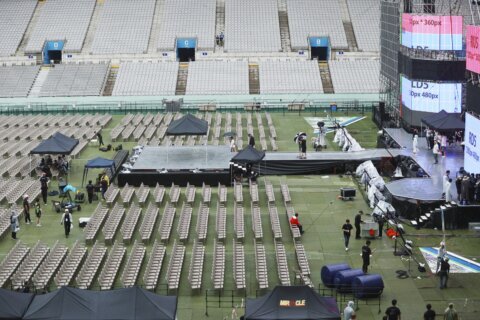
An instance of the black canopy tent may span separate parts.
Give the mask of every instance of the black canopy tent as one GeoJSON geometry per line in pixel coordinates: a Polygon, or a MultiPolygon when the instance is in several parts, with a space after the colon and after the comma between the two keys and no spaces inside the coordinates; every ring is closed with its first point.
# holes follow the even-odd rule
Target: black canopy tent
{"type": "MultiPolygon", "coordinates": [[[[170,136],[195,135],[208,135],[208,122],[204,120],[197,118],[191,114],[187,114],[179,119],[171,122],[167,128],[166,135],[170,136]]],[[[207,142],[205,145],[205,162],[207,162],[207,142]]],[[[167,163],[168,161],[168,150],[167,152],[167,163]]]]}
{"type": "Polygon", "coordinates": [[[265,156],[265,152],[260,150],[255,149],[255,148],[250,145],[249,145],[235,155],[232,159],[233,162],[246,163],[257,163],[261,161],[265,156]]]}
{"type": "Polygon", "coordinates": [[[206,135],[208,131],[208,122],[204,120],[197,118],[191,114],[187,114],[179,119],[171,122],[166,131],[166,135],[178,136],[179,135],[206,135]]]}
{"type": "Polygon", "coordinates": [[[258,164],[259,174],[261,170],[260,162],[264,159],[265,155],[265,151],[258,150],[251,146],[252,145],[247,145],[247,146],[235,155],[231,160],[231,164],[236,165],[233,163],[240,163],[249,165],[258,164]]]}
{"type": "Polygon", "coordinates": [[[334,297],[323,297],[318,294],[311,288],[307,286],[277,286],[269,293],[262,297],[255,299],[246,299],[245,320],[340,320],[340,312],[334,297]]]}
{"type": "Polygon", "coordinates": [[[431,129],[440,131],[445,132],[443,131],[448,131],[465,130],[465,124],[462,120],[459,114],[453,113],[448,113],[442,109],[439,113],[433,114],[428,116],[421,119],[421,122],[426,125],[431,129]]]}
{"type": "Polygon", "coordinates": [[[0,288],[0,320],[9,319],[22,319],[26,311],[34,296],[34,294],[28,293],[21,293],[13,291],[0,288]]]}
{"type": "Polygon", "coordinates": [[[110,159],[106,159],[101,157],[97,157],[95,158],[90,160],[85,164],[84,169],[82,180],[82,187],[85,179],[88,174],[88,170],[90,169],[97,168],[110,169],[113,174],[116,170],[115,161],[110,159]]]}
{"type": "Polygon", "coordinates": [[[66,155],[71,153],[77,145],[79,143],[78,139],[71,138],[66,136],[59,132],[56,132],[49,138],[43,141],[36,147],[30,151],[30,154],[64,154],[66,155]]]}
{"type": "Polygon", "coordinates": [[[77,289],[69,287],[63,287],[56,291],[42,295],[35,296],[23,318],[24,320],[69,319],[81,320],[100,319],[109,319],[128,320],[132,319],[159,320],[174,320],[176,316],[177,300],[176,296],[160,296],[143,289],[135,287],[109,291],[92,291],[77,289]]]}
{"type": "MultiPolygon", "coordinates": [[[[49,138],[43,141],[36,147],[30,151],[30,155],[35,154],[50,154],[59,155],[57,154],[65,155],[70,154],[78,144],[80,140],[66,136],[59,132],[56,132],[49,138]]],[[[30,168],[30,173],[32,172],[32,168],[30,168]]]]}

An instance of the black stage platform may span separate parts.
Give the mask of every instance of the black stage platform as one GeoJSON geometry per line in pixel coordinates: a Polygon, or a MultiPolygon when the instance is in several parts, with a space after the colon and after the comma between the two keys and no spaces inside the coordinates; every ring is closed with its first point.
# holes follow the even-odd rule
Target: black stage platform
{"type": "Polygon", "coordinates": [[[189,183],[195,185],[200,186],[204,183],[209,185],[216,186],[219,182],[226,185],[230,185],[230,160],[234,155],[227,146],[183,146],[161,147],[153,147],[145,146],[143,151],[139,156],[130,173],[120,173],[118,176],[118,182],[119,186],[123,186],[127,183],[134,186],[138,186],[142,183],[150,186],[154,186],[158,183],[162,185],[170,185],[174,183],[181,186],[185,186],[189,183]]]}
{"type": "MultiPolygon", "coordinates": [[[[130,173],[120,173],[118,177],[118,183],[121,187],[126,184],[138,186],[142,183],[155,187],[156,183],[169,186],[172,182],[183,187],[188,183],[201,186],[203,182],[210,185],[215,185],[219,182],[226,185],[231,185],[230,159],[236,154],[230,152],[229,147],[225,146],[196,146],[192,147],[182,146],[175,147],[146,147],[134,165],[130,173]]],[[[313,152],[307,153],[307,159],[297,159],[297,152],[267,152],[264,160],[253,166],[253,170],[258,172],[262,175],[297,174],[342,173],[348,170],[352,171],[361,163],[368,160],[379,161],[384,158],[391,158],[400,154],[401,150],[372,149],[356,152],[313,152]]]]}

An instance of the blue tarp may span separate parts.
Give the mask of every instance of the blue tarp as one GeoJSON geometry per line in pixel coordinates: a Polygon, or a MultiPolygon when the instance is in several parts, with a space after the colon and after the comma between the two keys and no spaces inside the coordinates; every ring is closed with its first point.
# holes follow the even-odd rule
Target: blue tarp
{"type": "Polygon", "coordinates": [[[99,157],[96,157],[96,158],[89,160],[85,166],[85,168],[110,168],[115,166],[115,164],[113,160],[99,157]]]}
{"type": "Polygon", "coordinates": [[[32,150],[31,149],[30,154],[70,154],[79,142],[79,140],[68,137],[61,133],[57,132],[49,138],[45,140],[32,150]]]}

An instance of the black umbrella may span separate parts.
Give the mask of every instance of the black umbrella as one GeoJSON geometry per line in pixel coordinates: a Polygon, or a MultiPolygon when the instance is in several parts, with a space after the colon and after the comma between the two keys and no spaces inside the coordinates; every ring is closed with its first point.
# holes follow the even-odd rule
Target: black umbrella
{"type": "Polygon", "coordinates": [[[294,138],[294,142],[298,142],[299,139],[305,139],[307,136],[308,135],[304,132],[298,132],[294,138]]]}
{"type": "Polygon", "coordinates": [[[237,135],[236,132],[232,131],[228,131],[230,132],[226,132],[222,135],[225,137],[232,137],[237,135]]]}

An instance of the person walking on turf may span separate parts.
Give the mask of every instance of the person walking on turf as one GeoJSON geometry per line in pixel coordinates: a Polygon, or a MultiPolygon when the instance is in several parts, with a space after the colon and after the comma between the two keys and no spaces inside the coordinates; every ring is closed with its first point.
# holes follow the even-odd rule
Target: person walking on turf
{"type": "Polygon", "coordinates": [[[86,187],[88,202],[91,204],[93,200],[93,197],[95,188],[92,183],[92,179],[91,181],[90,179],[86,187]]]}
{"type": "Polygon", "coordinates": [[[104,144],[103,140],[103,136],[99,133],[101,132],[95,132],[95,134],[99,143],[99,146],[103,146],[104,144]]]}
{"type": "Polygon", "coordinates": [[[451,302],[446,310],[445,309],[444,316],[443,320],[457,320],[459,319],[457,311],[454,308],[454,304],[452,303],[451,302]]]}
{"type": "Polygon", "coordinates": [[[435,274],[436,273],[437,275],[442,262],[446,256],[447,252],[446,248],[445,243],[443,240],[441,243],[440,241],[440,246],[438,250],[437,257],[437,262],[435,274]]]}
{"type": "Polygon", "coordinates": [[[386,320],[401,320],[401,313],[400,309],[395,305],[397,305],[397,301],[398,300],[394,299],[392,301],[392,306],[388,307],[385,312],[386,316],[386,320]]]}
{"type": "Polygon", "coordinates": [[[432,308],[431,304],[428,304],[426,305],[427,311],[425,311],[423,318],[425,320],[435,320],[436,314],[436,313],[432,308]]]}
{"type": "Polygon", "coordinates": [[[37,223],[36,225],[37,227],[41,227],[40,218],[41,220],[42,210],[40,204],[40,200],[37,198],[34,204],[34,208],[36,217],[37,219],[37,223]]]}
{"type": "Polygon", "coordinates": [[[364,222],[361,218],[361,216],[363,213],[363,212],[361,209],[355,217],[354,223],[356,231],[355,238],[356,239],[361,239],[360,234],[361,230],[360,227],[361,223],[365,223],[364,222]]]}
{"type": "Polygon", "coordinates": [[[367,240],[365,245],[363,247],[362,245],[362,250],[361,254],[363,263],[362,268],[362,269],[365,274],[368,273],[368,267],[370,263],[370,258],[372,254],[372,249],[371,251],[370,244],[371,244],[370,240],[367,240]]]}
{"type": "Polygon", "coordinates": [[[43,172],[41,177],[39,181],[40,181],[40,185],[42,198],[45,205],[47,204],[48,188],[48,184],[49,180],[46,173],[44,172],[43,172]]]}
{"type": "Polygon", "coordinates": [[[104,172],[100,180],[101,189],[102,197],[105,201],[105,194],[109,186],[110,182],[108,175],[104,172]]]}
{"type": "Polygon", "coordinates": [[[354,301],[348,301],[347,305],[343,312],[343,319],[341,320],[349,320],[354,319],[355,315],[354,306],[354,301]]]}
{"type": "Polygon", "coordinates": [[[30,210],[29,198],[27,194],[26,193],[23,197],[23,209],[25,217],[25,222],[26,224],[30,224],[31,223],[30,210]]]}
{"type": "Polygon", "coordinates": [[[72,221],[72,216],[69,210],[67,209],[65,209],[65,211],[63,215],[62,216],[60,224],[64,226],[64,228],[66,237],[68,238],[71,229],[72,221]]]}
{"type": "Polygon", "coordinates": [[[16,240],[17,239],[16,235],[19,229],[19,221],[18,216],[20,216],[16,214],[14,210],[12,210],[10,217],[10,221],[11,233],[12,239],[16,240]]]}
{"type": "Polygon", "coordinates": [[[440,278],[440,289],[444,289],[447,288],[447,283],[449,275],[450,269],[449,259],[450,258],[446,257],[441,261],[440,272],[439,270],[438,274],[440,278]]]}
{"type": "Polygon", "coordinates": [[[343,232],[345,248],[345,252],[349,250],[349,240],[351,235],[351,231],[353,228],[354,227],[350,224],[350,220],[348,219],[347,218],[345,224],[343,224],[342,228],[343,232]]]}
{"type": "Polygon", "coordinates": [[[248,136],[249,137],[248,144],[252,147],[254,148],[255,146],[255,139],[253,135],[254,134],[249,133],[248,136]]]}

